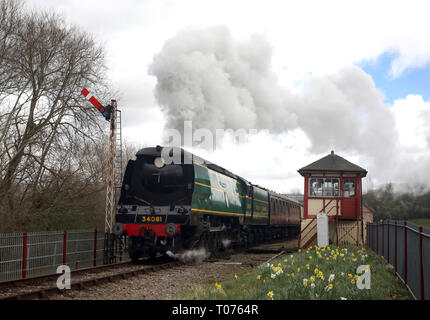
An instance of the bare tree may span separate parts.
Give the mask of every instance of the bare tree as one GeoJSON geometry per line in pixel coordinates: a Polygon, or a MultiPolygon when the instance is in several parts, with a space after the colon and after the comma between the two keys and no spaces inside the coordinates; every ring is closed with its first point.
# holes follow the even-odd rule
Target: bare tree
{"type": "Polygon", "coordinates": [[[64,172],[74,173],[91,179],[92,175],[76,157],[79,144],[89,145],[101,136],[100,117],[94,108],[87,105],[80,93],[83,87],[89,87],[103,98],[107,95],[108,88],[103,48],[95,43],[91,36],[75,27],[66,26],[58,15],[50,12],[37,12],[25,13],[20,4],[14,1],[4,0],[0,6],[0,136],[0,203],[2,211],[14,212],[17,205],[21,206],[26,199],[35,198],[53,182],[53,177],[64,177],[64,172]]]}

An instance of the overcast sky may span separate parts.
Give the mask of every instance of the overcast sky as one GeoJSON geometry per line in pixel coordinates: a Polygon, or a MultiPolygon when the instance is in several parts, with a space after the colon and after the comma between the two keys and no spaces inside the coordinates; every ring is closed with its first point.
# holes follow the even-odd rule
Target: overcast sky
{"type": "Polygon", "coordinates": [[[264,130],[238,145],[226,137],[214,153],[194,148],[196,153],[254,182],[280,192],[288,192],[293,189],[303,190],[303,178],[296,172],[300,168],[328,154],[331,150],[370,172],[364,182],[365,189],[385,183],[427,183],[430,172],[430,39],[429,1],[283,1],[125,0],[26,0],[27,7],[50,8],[62,14],[66,21],[78,25],[105,45],[112,82],[121,93],[117,98],[123,117],[123,136],[129,142],[142,147],[162,144],[163,129],[180,127],[181,120],[193,120],[193,128],[239,128],[264,130]]]}

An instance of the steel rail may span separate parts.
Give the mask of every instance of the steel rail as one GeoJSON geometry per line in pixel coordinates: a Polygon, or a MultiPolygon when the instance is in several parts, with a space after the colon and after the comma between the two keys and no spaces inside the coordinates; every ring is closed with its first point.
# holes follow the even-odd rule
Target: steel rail
{"type": "MultiPolygon", "coordinates": [[[[118,273],[79,281],[71,283],[71,290],[82,290],[89,287],[96,286],[100,284],[108,282],[112,282],[116,280],[128,279],[128,278],[142,274],[154,272],[164,269],[170,268],[176,266],[183,264],[178,261],[174,261],[163,264],[155,265],[145,266],[140,269],[123,272],[118,273]]],[[[53,286],[51,287],[34,290],[29,292],[25,292],[0,298],[0,300],[11,300],[34,299],[46,299],[49,295],[66,293],[70,290],[61,290],[53,286]]]]}
{"type": "MultiPolygon", "coordinates": [[[[20,284],[30,283],[30,282],[50,279],[51,278],[57,278],[61,275],[56,273],[52,273],[50,274],[44,275],[27,278],[18,279],[14,280],[9,280],[1,282],[0,283],[0,290],[2,287],[9,286],[16,286],[20,284]]],[[[111,264],[96,266],[85,268],[73,270],[70,272],[73,274],[77,274],[87,272],[94,270],[96,271],[99,270],[114,268],[127,265],[133,265],[132,261],[125,261],[123,262],[122,262],[111,264]]]]}

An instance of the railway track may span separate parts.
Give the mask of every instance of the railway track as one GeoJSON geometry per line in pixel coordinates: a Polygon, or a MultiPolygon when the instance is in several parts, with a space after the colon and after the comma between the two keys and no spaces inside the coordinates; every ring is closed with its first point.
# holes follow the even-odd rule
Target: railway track
{"type": "MultiPolygon", "coordinates": [[[[82,290],[94,286],[100,285],[104,283],[111,282],[121,279],[126,279],[141,274],[154,272],[182,264],[178,261],[172,261],[169,259],[166,263],[166,258],[156,258],[151,260],[150,264],[145,261],[137,265],[130,262],[119,263],[91,268],[78,270],[71,272],[71,290],[82,290]]],[[[42,299],[46,299],[51,295],[65,292],[57,288],[56,282],[60,274],[50,275],[0,283],[0,300],[42,299]]]]}
{"type": "MultiPolygon", "coordinates": [[[[48,299],[54,295],[66,293],[73,291],[79,291],[111,282],[128,279],[144,274],[154,273],[158,271],[176,267],[184,264],[179,261],[173,260],[163,257],[148,260],[136,265],[131,262],[126,262],[73,271],[71,275],[71,290],[61,290],[57,288],[56,281],[60,275],[58,274],[28,279],[0,283],[0,300],[42,299],[48,299]]],[[[272,243],[237,251],[231,251],[213,254],[210,258],[204,261],[210,263],[246,267],[255,267],[262,263],[269,261],[283,253],[292,251],[294,246],[277,243],[272,243]],[[250,259],[239,259],[241,262],[230,262],[229,260],[236,255],[247,255],[248,252],[252,258],[250,259]]]]}

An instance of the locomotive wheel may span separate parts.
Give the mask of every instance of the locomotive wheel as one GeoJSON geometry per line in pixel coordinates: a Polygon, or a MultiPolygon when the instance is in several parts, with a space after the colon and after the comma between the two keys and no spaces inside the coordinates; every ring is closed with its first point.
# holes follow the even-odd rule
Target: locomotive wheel
{"type": "Polygon", "coordinates": [[[157,254],[157,250],[154,248],[152,248],[148,250],[148,256],[151,258],[155,258],[157,254]]]}
{"type": "Polygon", "coordinates": [[[130,251],[129,255],[131,260],[135,263],[139,261],[140,255],[139,253],[134,251],[130,251]]]}

